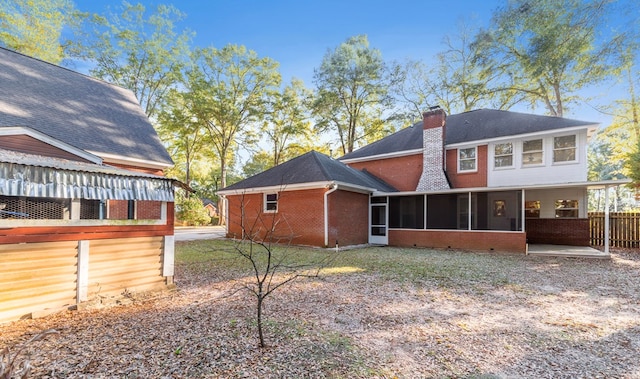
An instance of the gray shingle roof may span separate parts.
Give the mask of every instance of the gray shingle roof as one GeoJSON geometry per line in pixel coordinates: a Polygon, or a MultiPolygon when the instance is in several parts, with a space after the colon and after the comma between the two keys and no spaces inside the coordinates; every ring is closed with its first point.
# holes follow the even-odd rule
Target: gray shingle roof
{"type": "Polygon", "coordinates": [[[286,187],[287,185],[318,182],[334,181],[367,188],[374,188],[380,191],[390,192],[397,191],[393,187],[369,173],[352,168],[334,159],[315,151],[311,151],[270,169],[222,189],[221,191],[279,186],[286,187]]]}
{"type": "Polygon", "coordinates": [[[169,165],[173,163],[157,134],[131,91],[79,73],[5,49],[0,47],[0,121],[0,127],[11,126],[23,126],[31,128],[81,149],[93,152],[100,156],[103,153],[169,165]]]}
{"type": "MultiPolygon", "coordinates": [[[[536,115],[508,111],[485,109],[480,109],[459,114],[447,116],[446,123],[445,143],[448,145],[523,134],[541,132],[580,126],[594,125],[594,122],[589,122],[557,117],[536,115]]],[[[423,122],[421,121],[413,125],[343,156],[339,159],[352,159],[417,149],[422,149],[422,130],[423,122]]]]}

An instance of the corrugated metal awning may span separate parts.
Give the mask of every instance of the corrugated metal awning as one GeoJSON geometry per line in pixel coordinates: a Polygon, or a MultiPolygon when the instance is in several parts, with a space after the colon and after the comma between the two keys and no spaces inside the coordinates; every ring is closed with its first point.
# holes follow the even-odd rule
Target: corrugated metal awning
{"type": "Polygon", "coordinates": [[[174,196],[172,180],[164,177],[134,172],[110,166],[104,166],[45,157],[38,163],[32,161],[34,156],[11,152],[8,155],[5,149],[4,154],[0,154],[0,165],[0,195],[13,196],[106,200],[110,199],[127,200],[151,200],[173,202],[174,196]]]}

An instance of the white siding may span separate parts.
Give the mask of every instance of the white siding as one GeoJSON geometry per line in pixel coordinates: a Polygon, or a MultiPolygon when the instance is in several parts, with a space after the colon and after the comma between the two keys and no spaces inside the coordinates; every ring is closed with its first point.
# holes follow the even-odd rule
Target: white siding
{"type": "Polygon", "coordinates": [[[568,132],[535,136],[530,135],[524,138],[503,139],[488,144],[487,181],[488,187],[555,184],[575,182],[582,182],[587,180],[587,130],[568,132]],[[576,134],[576,162],[553,163],[553,149],[554,137],[559,136],[571,135],[576,134]],[[538,139],[543,139],[543,164],[531,167],[522,165],[522,141],[538,139]],[[494,144],[506,142],[513,142],[513,166],[509,168],[494,168],[494,144]]]}

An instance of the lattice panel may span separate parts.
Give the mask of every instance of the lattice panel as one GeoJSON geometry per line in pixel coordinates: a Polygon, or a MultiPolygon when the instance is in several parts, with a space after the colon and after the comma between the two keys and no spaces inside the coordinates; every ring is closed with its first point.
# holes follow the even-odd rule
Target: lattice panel
{"type": "Polygon", "coordinates": [[[6,196],[0,196],[0,218],[5,219],[35,219],[56,220],[65,219],[65,214],[68,209],[69,201],[65,199],[35,198],[16,197],[6,196]]]}

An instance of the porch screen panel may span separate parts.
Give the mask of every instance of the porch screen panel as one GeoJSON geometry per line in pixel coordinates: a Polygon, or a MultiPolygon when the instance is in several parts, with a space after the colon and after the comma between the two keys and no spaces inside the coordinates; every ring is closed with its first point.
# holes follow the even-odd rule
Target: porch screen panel
{"type": "Polygon", "coordinates": [[[458,194],[440,194],[436,195],[427,195],[427,229],[457,229],[457,208],[458,194]]]}
{"type": "Polygon", "coordinates": [[[392,197],[389,198],[389,227],[392,228],[419,229],[424,229],[424,196],[422,195],[414,196],[392,197]]]}

